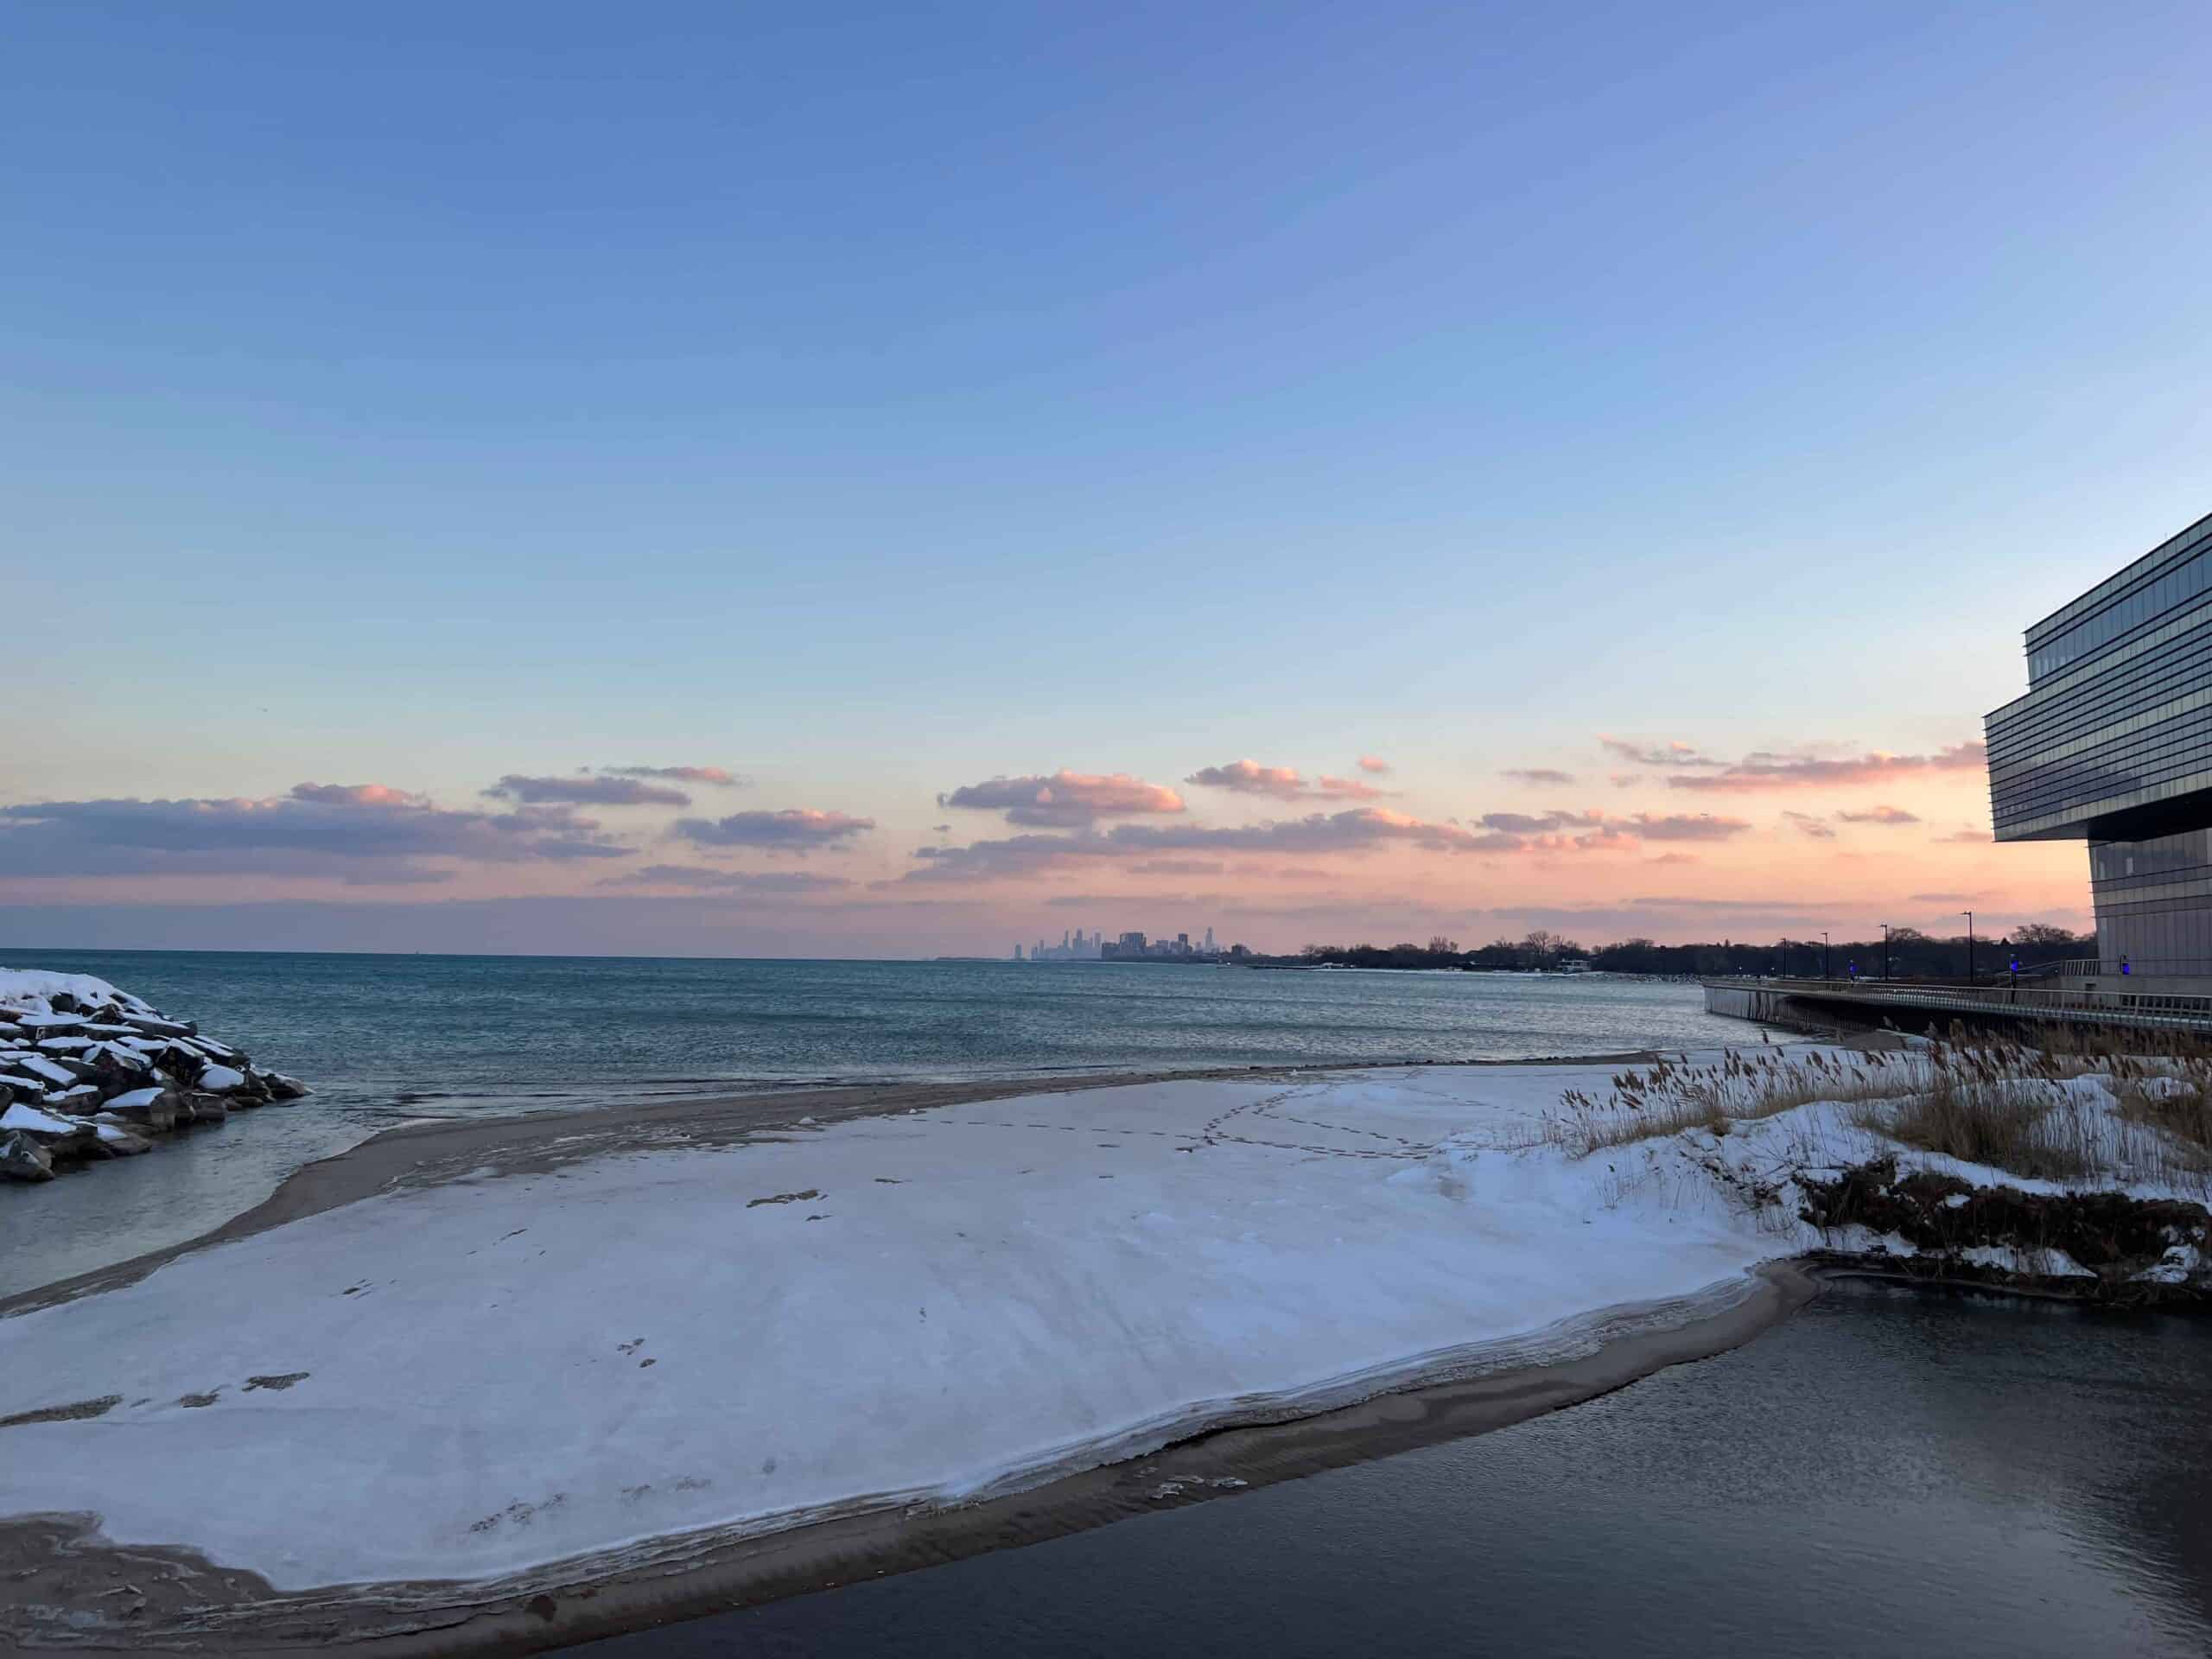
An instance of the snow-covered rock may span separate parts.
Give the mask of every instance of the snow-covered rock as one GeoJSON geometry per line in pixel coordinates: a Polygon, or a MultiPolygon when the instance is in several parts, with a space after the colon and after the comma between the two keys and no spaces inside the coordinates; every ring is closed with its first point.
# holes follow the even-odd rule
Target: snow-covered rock
{"type": "Polygon", "coordinates": [[[14,1104],[0,1113],[0,1132],[18,1131],[38,1135],[62,1135],[73,1133],[79,1126],[75,1122],[28,1105],[14,1104]]]}
{"type": "MultiPolygon", "coordinates": [[[[165,1017],[141,999],[92,976],[0,968],[0,1108],[36,1111],[42,1127],[7,1131],[44,1158],[96,1157],[143,1150],[149,1136],[186,1124],[221,1122],[232,1109],[302,1097],[306,1086],[258,1069],[238,1049],[200,1034],[194,1022],[165,1017]],[[112,1117],[103,1134],[93,1115],[112,1117]]],[[[27,1179],[42,1179],[41,1160],[23,1154],[12,1172],[27,1179]]]]}

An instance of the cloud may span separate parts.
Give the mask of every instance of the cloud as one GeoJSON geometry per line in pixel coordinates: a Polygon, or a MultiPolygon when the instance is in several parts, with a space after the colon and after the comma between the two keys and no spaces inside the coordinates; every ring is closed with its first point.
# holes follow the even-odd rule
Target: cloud
{"type": "Polygon", "coordinates": [[[1440,851],[1509,850],[1464,828],[1426,821],[1387,809],[1370,806],[1242,827],[1206,828],[1194,824],[1122,823],[1103,831],[1067,836],[1027,834],[962,846],[918,848],[912,855],[921,866],[906,873],[901,881],[964,881],[1033,874],[1064,863],[1102,857],[1129,859],[1182,853],[1354,853],[1396,844],[1440,851]]]}
{"type": "Polygon", "coordinates": [[[1545,767],[1502,768],[1499,776],[1529,785],[1565,786],[1573,785],[1576,780],[1573,774],[1558,769],[1545,767]]]}
{"type": "Polygon", "coordinates": [[[1670,777],[1669,787],[1702,791],[1745,791],[1847,786],[1939,774],[1976,772],[1986,769],[1986,747],[1978,741],[1948,747],[1929,754],[1896,754],[1874,750],[1856,757],[1832,759],[1805,753],[1754,752],[1714,774],[1670,777]]]}
{"type": "Polygon", "coordinates": [[[1104,831],[1067,836],[1031,834],[952,847],[921,847],[912,854],[918,865],[899,880],[905,881],[968,881],[1033,875],[1065,863],[1100,857],[1142,858],[1151,861],[1180,853],[1357,854],[1393,845],[1454,854],[1551,854],[1630,850],[1644,842],[1718,841],[1749,830],[1747,821],[1707,814],[1661,816],[1644,813],[1615,818],[1592,811],[1486,815],[1475,827],[1425,820],[1389,809],[1368,806],[1247,826],[1211,828],[1193,824],[1122,824],[1104,831]]]}
{"type": "Polygon", "coordinates": [[[1657,744],[1643,743],[1599,734],[1599,745],[1615,756],[1640,766],[1668,767],[1718,767],[1726,763],[1701,753],[1694,746],[1676,740],[1657,744]]]}
{"type": "Polygon", "coordinates": [[[671,832],[678,837],[702,846],[741,846],[801,854],[848,845],[858,836],[874,828],[874,820],[814,809],[788,809],[779,810],[749,810],[713,820],[690,818],[677,820],[671,832]]]}
{"type": "Polygon", "coordinates": [[[1837,833],[1832,825],[1814,816],[1796,811],[1785,810],[1783,815],[1784,820],[1789,823],[1802,835],[1809,838],[1822,840],[1834,840],[1837,833]]]}
{"type": "Polygon", "coordinates": [[[1125,774],[1081,774],[1065,768],[1049,776],[995,777],[983,783],[963,786],[937,797],[938,806],[1004,811],[1007,823],[1030,826],[1077,827],[1101,817],[1181,813],[1185,802],[1173,790],[1125,774]]]}
{"type": "Polygon", "coordinates": [[[1616,789],[1625,789],[1636,786],[1643,781],[1643,774],[1628,772],[1613,772],[1609,774],[1609,780],[1616,789]]]}
{"type": "Polygon", "coordinates": [[[1623,848],[1631,839],[1667,842],[1723,840],[1750,830],[1749,821],[1709,814],[1653,815],[1645,811],[1621,817],[1592,810],[1582,811],[1555,810],[1538,815],[1493,811],[1478,821],[1489,831],[1512,836],[1551,836],[1554,840],[1530,843],[1535,851],[1567,850],[1567,844],[1555,839],[1564,832],[1574,832],[1572,845],[1583,850],[1607,850],[1623,848]]]}
{"type": "Polygon", "coordinates": [[[718,766],[629,766],[596,768],[601,773],[621,777],[660,779],[689,784],[734,788],[750,786],[752,779],[718,766]]]}
{"type": "Polygon", "coordinates": [[[1922,821],[1916,815],[1904,810],[1888,805],[1877,805],[1863,811],[1840,810],[1834,815],[1839,822],[1848,823],[1860,823],[1897,826],[1918,823],[1922,821]]]}
{"type": "Polygon", "coordinates": [[[1675,851],[1656,855],[1645,861],[1646,865],[1659,866],[1672,866],[1694,864],[1702,861],[1697,855],[1675,851]]]}
{"type": "Polygon", "coordinates": [[[1127,873],[1133,874],[1213,875],[1223,874],[1225,867],[1219,861],[1182,858],[1159,858],[1128,866],[1127,873]]]}
{"type": "Polygon", "coordinates": [[[1966,828],[1932,838],[1938,842],[1984,844],[1993,842],[1993,836],[1990,831],[1971,828],[1966,828]]]}
{"type": "Polygon", "coordinates": [[[601,774],[570,779],[507,774],[482,792],[486,798],[509,799],[528,804],[689,806],[693,798],[678,789],[642,782],[633,778],[601,774]]]}
{"type": "Polygon", "coordinates": [[[289,795],[290,799],[319,804],[338,806],[427,806],[427,797],[382,785],[322,785],[305,783],[295,786],[289,795]]]}
{"type": "Polygon", "coordinates": [[[804,872],[759,872],[728,870],[699,866],[655,864],[598,882],[598,887],[671,887],[692,890],[737,892],[760,894],[791,894],[844,888],[853,885],[849,878],[804,872]]]}
{"type": "Polygon", "coordinates": [[[105,799],[32,803],[0,807],[0,875],[267,874],[272,875],[336,875],[355,883],[435,880],[442,873],[419,861],[446,860],[491,864],[625,857],[633,852],[565,806],[525,804],[505,814],[441,809],[418,795],[380,785],[300,784],[285,796],[264,798],[105,799]]]}
{"type": "Polygon", "coordinates": [[[1988,890],[1970,891],[1943,891],[1916,893],[1908,895],[1910,901],[1925,903],[1951,903],[1964,906],[1997,896],[1988,890]]]}
{"type": "Polygon", "coordinates": [[[1268,796],[1287,800],[1300,799],[1308,792],[1308,786],[1296,768],[1264,766],[1249,758],[1224,765],[1204,767],[1183,779],[1188,785],[1268,796]]]}
{"type": "Polygon", "coordinates": [[[1387,775],[1393,770],[1389,763],[1376,756],[1370,754],[1363,754],[1357,758],[1357,764],[1358,769],[1372,775],[1387,775]]]}
{"type": "Polygon", "coordinates": [[[1368,800],[1384,798],[1389,792],[1357,779],[1325,775],[1312,780],[1305,779],[1296,768],[1263,766],[1248,758],[1224,765],[1202,768],[1185,779],[1185,784],[1291,801],[1320,798],[1368,800]]]}

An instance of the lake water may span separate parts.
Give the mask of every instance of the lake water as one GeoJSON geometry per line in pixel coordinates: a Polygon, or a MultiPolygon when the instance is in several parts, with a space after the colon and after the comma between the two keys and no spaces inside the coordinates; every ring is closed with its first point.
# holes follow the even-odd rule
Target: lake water
{"type": "Polygon", "coordinates": [[[596,1659],[707,1659],[707,1656],[1217,1655],[1814,1656],[2205,1655],[2212,1638],[2212,1325],[2190,1316],[2099,1313],[1859,1286],[1841,1287],[1741,1350],[1653,1376],[1606,1398],[1504,1430],[1108,1526],[1064,1539],[589,1645],[596,1659]]]}
{"type": "Polygon", "coordinates": [[[262,1199],[289,1171],[408,1119],[612,1104],[645,1098],[715,1096],[815,1084],[1062,1076],[1089,1071],[1366,1061],[1523,1058],[1757,1041],[1754,1027],[1706,1014],[1696,986],[1621,979],[1344,971],[1277,971],[1111,963],[922,963],[0,950],[0,964],[93,973],[310,1084],[312,1098],[162,1143],[152,1156],[105,1165],[64,1180],[0,1193],[0,1295],[194,1236],[262,1199]]]}

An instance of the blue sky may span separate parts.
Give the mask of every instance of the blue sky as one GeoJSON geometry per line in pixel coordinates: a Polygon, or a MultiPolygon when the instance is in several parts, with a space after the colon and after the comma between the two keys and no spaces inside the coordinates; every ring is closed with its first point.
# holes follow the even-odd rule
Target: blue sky
{"type": "MultiPolygon", "coordinates": [[[[17,4],[1,70],[0,530],[24,713],[0,766],[0,805],[120,798],[265,800],[303,783],[378,783],[457,810],[505,773],[712,762],[746,772],[746,807],[866,816],[849,870],[865,899],[766,898],[732,907],[728,947],[976,948],[1050,920],[1059,875],[995,892],[960,914],[886,915],[937,796],[999,774],[1125,773],[1171,785],[1224,761],[1344,772],[1361,753],[1387,758],[1394,811],[1446,823],[1491,810],[1663,805],[1600,782],[1597,733],[1684,741],[1715,753],[1935,752],[2022,687],[2026,623],[2206,511],[2209,16],[2199,7],[145,7],[17,4]],[[1579,793],[1539,802],[1502,768],[1571,772],[1579,793]]],[[[2078,855],[1923,849],[1854,886],[1770,811],[1751,813],[1733,863],[1674,871],[1712,901],[1753,880],[1789,904],[1869,916],[1917,891],[1974,888],[2023,912],[2080,907],[2078,855]]],[[[1353,855],[1294,906],[1472,931],[1505,899],[1625,915],[1655,874],[1592,875],[1592,861],[1446,873],[1353,855]]],[[[12,875],[0,833],[0,911],[9,927],[65,944],[87,906],[202,906],[211,938],[248,895],[188,862],[12,875]]],[[[1134,912],[1243,897],[1253,931],[1290,944],[1316,915],[1256,919],[1286,885],[1263,868],[1209,886],[1119,877],[1134,912]]],[[[1978,778],[1917,805],[1947,827],[1983,812],[1978,778]]],[[[524,871],[448,870],[473,900],[524,871]]],[[[261,895],[313,905],[339,895],[289,876],[261,895]]]]}

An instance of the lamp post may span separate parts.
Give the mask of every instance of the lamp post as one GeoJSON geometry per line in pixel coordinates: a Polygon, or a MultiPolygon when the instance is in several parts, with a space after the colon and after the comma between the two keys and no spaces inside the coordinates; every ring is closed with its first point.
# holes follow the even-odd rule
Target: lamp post
{"type": "Polygon", "coordinates": [[[1967,963],[1969,987],[1974,982],[1974,949],[1973,911],[1967,910],[1961,912],[1967,921],[1967,963]]]}
{"type": "Polygon", "coordinates": [[[1891,925],[1880,924],[1883,938],[1883,980],[1886,982],[1890,978],[1890,963],[1889,951],[1891,925]]]}
{"type": "Polygon", "coordinates": [[[1822,977],[1824,981],[1832,977],[1829,957],[1829,933],[1824,929],[1822,936],[1822,977]]]}

